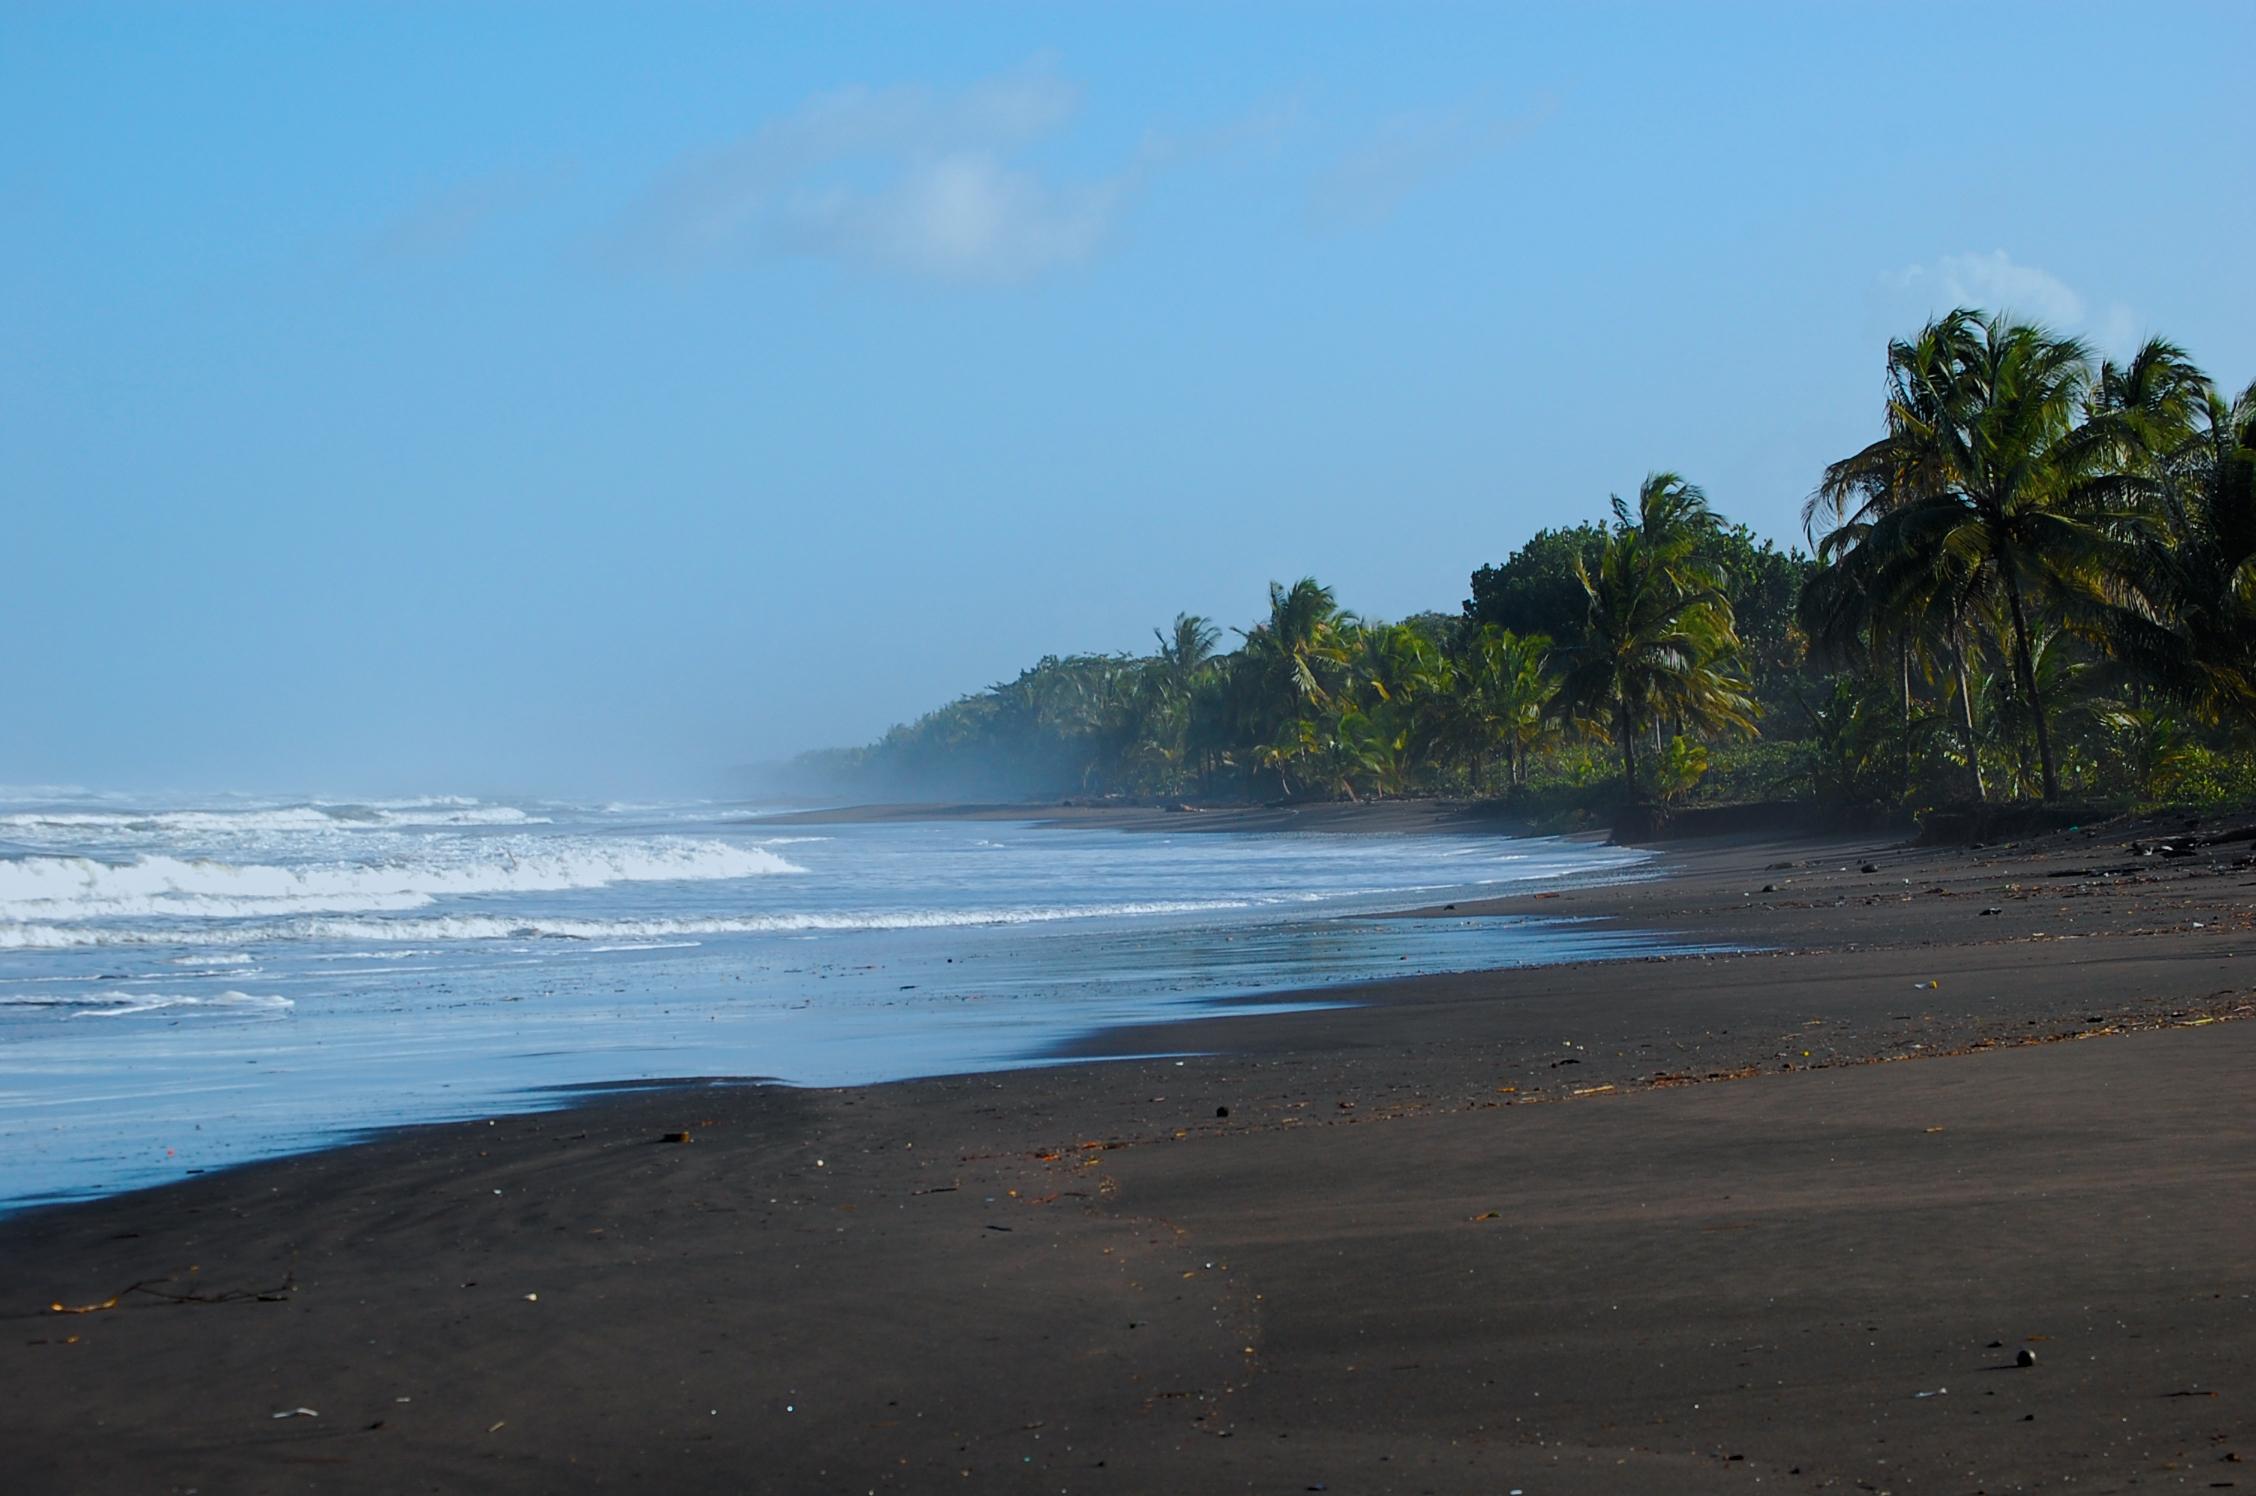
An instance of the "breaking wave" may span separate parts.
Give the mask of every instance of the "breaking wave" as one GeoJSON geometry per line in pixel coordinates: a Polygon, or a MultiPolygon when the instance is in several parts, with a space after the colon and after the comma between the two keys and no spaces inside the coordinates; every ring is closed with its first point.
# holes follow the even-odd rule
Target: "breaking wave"
{"type": "Polygon", "coordinates": [[[55,949],[94,946],[181,945],[234,945],[301,940],[340,942],[445,942],[490,940],[667,941],[714,935],[779,934],[1028,925],[1083,919],[1227,911],[1254,907],[1250,900],[1123,902],[954,911],[910,910],[634,919],[580,919],[537,916],[458,915],[397,919],[311,917],[199,929],[136,930],[52,924],[0,925],[0,948],[55,949]]]}
{"type": "Polygon", "coordinates": [[[550,824],[550,817],[533,815],[515,807],[441,798],[437,799],[364,804],[315,802],[275,807],[149,811],[127,810],[27,810],[0,814],[0,830],[23,832],[57,831],[131,836],[188,835],[240,836],[261,833],[460,826],[504,826],[550,824]]]}
{"type": "Polygon", "coordinates": [[[218,993],[192,994],[131,993],[119,991],[57,995],[35,994],[0,995],[0,1007],[22,1007],[72,1009],[74,1017],[116,1017],[168,1009],[199,1009],[213,1011],[281,1013],[295,1007],[292,999],[278,995],[251,994],[233,990],[218,993]]]}
{"type": "MultiPolygon", "coordinates": [[[[424,907],[443,897],[598,888],[618,883],[727,880],[803,871],[772,852],[714,841],[659,839],[625,844],[472,845],[460,859],[276,866],[150,855],[119,864],[82,856],[29,856],[0,861],[0,921],[70,921],[145,917],[244,918],[311,912],[394,912],[424,907]]],[[[0,922],[0,946],[43,944],[23,938],[0,922]]]]}

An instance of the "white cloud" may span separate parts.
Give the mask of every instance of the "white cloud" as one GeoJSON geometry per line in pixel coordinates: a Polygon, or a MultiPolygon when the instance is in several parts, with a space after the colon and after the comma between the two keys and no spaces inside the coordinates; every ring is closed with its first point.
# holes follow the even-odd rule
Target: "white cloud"
{"type": "Polygon", "coordinates": [[[859,261],[886,268],[958,280],[1019,280],[1091,257],[1111,232],[1126,190],[1121,182],[1055,187],[1027,171],[1013,169],[990,152],[966,151],[911,161],[893,182],[872,192],[835,189],[791,196],[776,205],[772,242],[797,252],[859,261]]]}
{"type": "Polygon", "coordinates": [[[1936,311],[1962,306],[2008,312],[2063,326],[2082,324],[2085,307],[2084,299],[2062,280],[2037,267],[2017,264],[2002,250],[1941,256],[1933,265],[1913,265],[1884,277],[1892,286],[1930,302],[1936,311]]]}
{"type": "Polygon", "coordinates": [[[697,264],[760,255],[806,255],[882,270],[960,282],[1012,282],[1086,261],[1103,249],[1148,167],[1140,159],[1107,176],[1077,181],[1029,163],[1025,156],[1062,133],[1079,108],[1079,91],[1043,67],[953,90],[853,88],[813,99],[735,145],[680,167],[637,209],[627,235],[636,250],[670,264],[697,264]]]}
{"type": "Polygon", "coordinates": [[[1388,119],[1340,157],[1312,183],[1308,205],[1311,218],[1326,228],[1367,227],[1388,219],[1412,193],[1435,180],[1512,147],[1556,111],[1556,102],[1545,96],[1529,112],[1512,119],[1483,118],[1466,111],[1409,113],[1388,119]]]}
{"type": "Polygon", "coordinates": [[[2120,355],[2136,347],[2138,320],[2129,307],[2117,301],[2096,309],[2079,290],[2044,269],[2014,261],[2005,250],[1944,255],[1930,264],[1916,264],[1880,277],[1895,315],[1933,315],[1961,305],[2036,321],[2061,331],[2086,335],[2103,354],[2120,355]]]}

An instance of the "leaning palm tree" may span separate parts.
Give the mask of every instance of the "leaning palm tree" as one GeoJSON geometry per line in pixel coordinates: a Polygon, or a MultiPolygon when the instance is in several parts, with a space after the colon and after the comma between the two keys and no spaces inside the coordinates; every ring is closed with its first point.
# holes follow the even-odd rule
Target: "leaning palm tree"
{"type": "Polygon", "coordinates": [[[2108,526],[2079,511],[2075,500],[2107,454],[2083,422],[2093,374],[2085,345],[2037,326],[1957,308],[1889,348],[1887,434],[1861,451],[1831,465],[1804,512],[1807,526],[1829,511],[1838,526],[1859,525],[1874,534],[1882,521],[1901,513],[1902,537],[1933,565],[1989,566],[2005,598],[2014,676],[2037,742],[2044,799],[2057,795],[2058,776],[2048,717],[2033,666],[2032,599],[2090,561],[2108,526]]]}

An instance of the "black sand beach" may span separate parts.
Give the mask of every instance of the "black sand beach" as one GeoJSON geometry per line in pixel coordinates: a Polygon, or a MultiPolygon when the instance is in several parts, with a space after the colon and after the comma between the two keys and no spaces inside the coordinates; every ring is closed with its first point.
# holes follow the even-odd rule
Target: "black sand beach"
{"type": "Polygon", "coordinates": [[[1520,1491],[2256,1489],[2256,1094],[2255,949],[2242,844],[2136,857],[2122,827],[1993,851],[1910,851],[1871,841],[1742,842],[1671,853],[1665,880],[1484,905],[1691,932],[1760,952],[1413,979],[1327,993],[1357,1005],[1103,1034],[1060,1058],[1147,1057],[830,1092],[705,1085],[595,1097],[571,1111],[443,1126],[0,1223],[0,1485],[9,1490],[530,1490],[1520,1491]]]}

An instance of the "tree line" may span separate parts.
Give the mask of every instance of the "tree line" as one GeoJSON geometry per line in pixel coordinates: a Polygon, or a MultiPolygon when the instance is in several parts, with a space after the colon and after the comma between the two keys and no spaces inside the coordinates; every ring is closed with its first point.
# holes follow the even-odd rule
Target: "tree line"
{"type": "Polygon", "coordinates": [[[1811,553],[1781,548],[1724,519],[1684,476],[1658,471],[1593,522],[1537,533],[1500,563],[1478,568],[1460,610],[1388,622],[1351,613],[1315,578],[1271,586],[1265,616],[1228,634],[1208,617],[1179,614],[1145,653],[1053,656],[861,747],[803,756],[797,778],[839,793],[924,796],[1115,795],[1194,798],[1335,798],[1443,794],[1651,806],[1707,793],[1802,794],[1841,806],[1910,807],[2065,796],[2200,800],[2256,794],[2256,384],[2229,397],[2175,344],[2156,338],[2119,363],[2038,325],[1960,308],[1888,347],[1879,435],[1820,474],[1802,514],[1811,553]]]}

